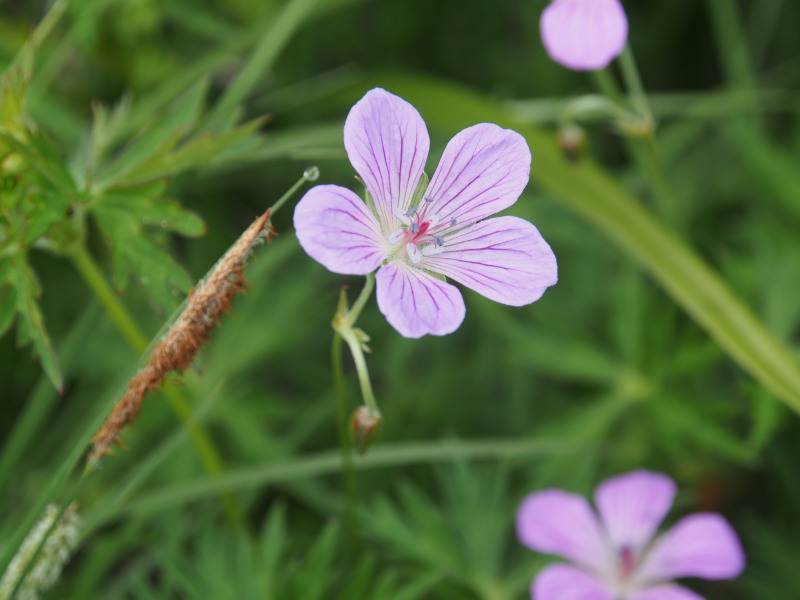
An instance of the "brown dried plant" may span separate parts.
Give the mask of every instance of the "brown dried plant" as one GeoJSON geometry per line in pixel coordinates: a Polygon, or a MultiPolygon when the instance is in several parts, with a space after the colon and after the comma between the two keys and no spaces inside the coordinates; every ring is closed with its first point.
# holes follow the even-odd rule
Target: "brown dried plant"
{"type": "Polygon", "coordinates": [[[149,363],[132,378],[123,396],[116,405],[105,422],[92,439],[93,446],[86,459],[93,465],[106,454],[112,453],[114,446],[120,445],[120,435],[125,426],[133,422],[147,393],[160,387],[171,372],[181,373],[188,369],[198,351],[208,339],[215,324],[219,324],[221,315],[229,310],[233,297],[248,285],[242,273],[254,247],[265,240],[269,241],[275,233],[271,226],[270,211],[257,218],[232,247],[223,256],[208,275],[188,296],[185,308],[169,330],[153,349],[149,363]]]}

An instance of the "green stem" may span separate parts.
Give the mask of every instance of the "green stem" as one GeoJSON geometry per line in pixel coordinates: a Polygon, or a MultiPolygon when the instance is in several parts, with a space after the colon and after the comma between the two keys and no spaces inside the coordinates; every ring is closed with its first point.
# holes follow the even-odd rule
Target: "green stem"
{"type": "Polygon", "coordinates": [[[270,216],[273,216],[294,194],[299,188],[307,182],[312,182],[319,178],[319,169],[315,166],[307,168],[304,172],[302,177],[282,196],[269,208],[270,216]]]}
{"type": "Polygon", "coordinates": [[[356,301],[348,312],[347,315],[347,326],[351,327],[354,326],[371,294],[374,288],[375,282],[375,277],[373,272],[366,275],[365,284],[356,301]]]}
{"type": "Polygon", "coordinates": [[[634,136],[623,127],[619,128],[624,135],[629,154],[645,177],[650,188],[659,213],[666,221],[673,225],[678,225],[677,205],[670,188],[655,140],[655,126],[644,89],[635,62],[632,51],[627,45],[620,58],[623,76],[629,92],[628,103],[608,69],[593,72],[596,84],[600,92],[616,103],[623,105],[630,103],[641,121],[641,132],[634,136]]]}
{"type": "MultiPolygon", "coordinates": [[[[113,323],[136,353],[142,355],[150,345],[131,315],[109,285],[93,258],[82,244],[77,244],[68,255],[76,269],[101,303],[113,323]]],[[[191,423],[189,429],[191,439],[205,468],[209,474],[216,476],[223,472],[223,465],[219,454],[210,436],[199,423],[191,423]]],[[[174,387],[167,383],[162,389],[170,407],[184,425],[191,422],[192,408],[187,399],[174,387]]],[[[227,495],[220,498],[231,524],[244,531],[244,517],[241,509],[233,496],[227,495]]]]}
{"type": "Polygon", "coordinates": [[[603,69],[591,72],[597,86],[601,93],[618,105],[625,105],[625,98],[616,82],[608,69],[603,69]]]}
{"type": "MultiPolygon", "coordinates": [[[[168,506],[173,506],[192,501],[223,491],[244,491],[266,485],[315,478],[338,472],[342,468],[339,452],[324,452],[317,454],[296,457],[281,463],[272,463],[228,472],[218,479],[197,479],[176,485],[170,485],[134,499],[125,505],[114,507],[92,524],[99,526],[121,515],[162,510],[168,506]]],[[[550,440],[533,440],[527,438],[519,438],[443,441],[439,440],[377,446],[353,465],[358,470],[373,469],[474,460],[496,459],[506,461],[522,458],[528,466],[532,458],[576,453],[590,450],[595,453],[613,450],[592,445],[580,445],[569,442],[550,440]]]]}
{"type": "Polygon", "coordinates": [[[342,337],[336,332],[332,339],[331,356],[335,392],[339,445],[340,445],[342,474],[345,491],[345,530],[348,534],[348,538],[354,541],[358,539],[356,514],[358,505],[358,494],[353,460],[351,439],[348,429],[347,397],[344,380],[342,356],[342,337]]]}
{"type": "MultiPolygon", "coordinates": [[[[707,0],[706,3],[711,23],[716,39],[720,59],[725,70],[731,88],[742,90],[748,90],[755,89],[751,72],[745,40],[736,6],[734,0],[707,0]]],[[[758,112],[758,107],[754,96],[750,96],[753,115],[758,112]]]]}
{"type": "Polygon", "coordinates": [[[381,414],[376,402],[369,375],[368,369],[361,344],[352,330],[346,330],[339,333],[343,338],[349,347],[355,363],[364,402],[369,411],[371,416],[378,418],[381,414]]]}
{"type": "Polygon", "coordinates": [[[374,395],[365,358],[363,353],[362,342],[354,328],[356,322],[373,291],[375,283],[374,273],[369,273],[366,277],[365,285],[353,306],[344,316],[340,314],[343,307],[341,306],[334,321],[336,330],[349,346],[355,364],[364,401],[371,415],[377,418],[380,414],[374,395]]]}
{"type": "Polygon", "coordinates": [[[134,351],[139,355],[143,354],[148,346],[148,341],[137,325],[130,313],[107,282],[102,272],[92,257],[83,245],[77,244],[68,256],[77,270],[102,305],[116,327],[134,351]]]}
{"type": "Polygon", "coordinates": [[[627,45],[620,56],[620,62],[622,73],[628,92],[631,103],[635,110],[644,118],[651,121],[653,120],[652,113],[649,107],[648,101],[634,57],[629,45],[627,45]]]}

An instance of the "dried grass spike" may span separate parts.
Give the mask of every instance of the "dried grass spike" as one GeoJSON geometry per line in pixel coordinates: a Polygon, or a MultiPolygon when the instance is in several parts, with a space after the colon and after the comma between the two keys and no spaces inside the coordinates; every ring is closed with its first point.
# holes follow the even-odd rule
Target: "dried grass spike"
{"type": "Polygon", "coordinates": [[[116,405],[103,425],[92,439],[93,446],[86,458],[90,464],[96,463],[101,457],[112,452],[114,446],[120,445],[120,434],[124,427],[133,422],[140,409],[144,397],[147,393],[160,387],[170,372],[184,372],[189,368],[198,351],[208,339],[215,324],[219,324],[221,315],[229,311],[236,292],[243,292],[248,285],[242,272],[256,245],[268,241],[276,234],[271,225],[268,209],[242,235],[217,263],[207,276],[189,293],[186,306],[167,333],[153,349],[149,363],[132,378],[123,396],[116,405]]]}

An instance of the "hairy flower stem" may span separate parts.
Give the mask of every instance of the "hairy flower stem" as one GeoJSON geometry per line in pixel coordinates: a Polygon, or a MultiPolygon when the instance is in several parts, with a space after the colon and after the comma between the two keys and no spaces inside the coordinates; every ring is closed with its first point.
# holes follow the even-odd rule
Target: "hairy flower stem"
{"type": "MultiPolygon", "coordinates": [[[[341,349],[343,340],[348,344],[356,366],[363,398],[369,415],[376,423],[380,423],[381,416],[376,403],[363,353],[365,343],[368,339],[365,334],[354,326],[374,288],[374,273],[367,274],[365,285],[352,308],[348,309],[345,289],[341,291],[338,307],[332,323],[335,332],[332,344],[331,353],[336,402],[337,422],[342,464],[342,473],[346,495],[345,524],[348,540],[348,549],[352,552],[356,552],[359,538],[356,515],[357,511],[358,497],[352,452],[353,442],[348,425],[349,421],[341,349]]],[[[363,448],[370,435],[362,437],[365,441],[359,445],[363,448]]]]}
{"type": "MultiPolygon", "coordinates": [[[[125,306],[111,288],[93,258],[82,244],[77,244],[69,255],[71,261],[88,286],[99,300],[112,322],[135,352],[140,355],[147,349],[148,343],[143,333],[125,306]]],[[[223,463],[210,435],[198,422],[190,425],[189,434],[204,467],[210,475],[217,476],[223,472],[223,463]]],[[[178,389],[168,384],[163,387],[163,393],[171,409],[183,424],[190,422],[192,411],[191,406],[178,389]]],[[[240,529],[244,530],[244,519],[242,510],[231,493],[223,493],[220,498],[227,516],[232,525],[240,529]]]]}
{"type": "Polygon", "coordinates": [[[333,326],[336,331],[349,346],[356,368],[365,405],[371,417],[380,418],[380,413],[374,395],[364,354],[365,344],[368,339],[364,332],[354,326],[374,288],[375,282],[374,274],[370,273],[366,277],[365,285],[351,309],[347,309],[346,295],[343,289],[340,298],[339,307],[333,321],[333,326]]]}

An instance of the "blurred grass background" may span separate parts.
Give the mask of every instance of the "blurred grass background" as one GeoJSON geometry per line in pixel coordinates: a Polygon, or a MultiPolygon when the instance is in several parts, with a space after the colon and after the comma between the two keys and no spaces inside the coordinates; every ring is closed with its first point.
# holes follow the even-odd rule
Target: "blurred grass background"
{"type": "MultiPolygon", "coordinates": [[[[461,329],[446,338],[402,339],[370,303],[359,323],[372,337],[369,365],[386,424],[365,459],[357,459],[358,517],[346,520],[330,362],[331,321],[341,284],[358,290],[361,281],[331,274],[301,252],[291,228],[291,209],[275,216],[276,238],[245,271],[251,287],[236,303],[179,387],[212,436],[226,468],[218,478],[206,474],[186,433],[160,395],[151,395],[124,439],[127,449],[108,459],[79,497],[85,537],[50,598],[524,598],[536,570],[548,561],[520,547],[513,534],[514,512],[524,494],[550,485],[588,494],[604,476],[639,467],[665,471],[681,485],[676,512],[721,510],[742,535],[750,566],[739,581],[689,584],[708,598],[790,598],[799,587],[800,483],[797,417],[745,373],[626,253],[536,181],[537,147],[532,147],[534,180],[510,212],[535,222],[558,256],[560,282],[538,302],[525,308],[502,307],[466,290],[467,318],[461,329]],[[218,498],[229,490],[244,512],[244,527],[232,527],[218,498]]],[[[167,195],[201,217],[208,233],[194,239],[151,230],[195,282],[247,226],[315,163],[324,182],[356,187],[340,141],[342,122],[352,102],[376,84],[407,98],[448,81],[513,114],[550,127],[567,98],[594,91],[591,78],[551,63],[539,43],[538,20],[544,1],[298,0],[74,0],[38,54],[27,105],[31,116],[67,157],[85,144],[94,102],[112,106],[129,97],[131,134],[141,131],[192,83],[208,78],[207,121],[268,116],[256,143],[221,165],[206,165],[170,176],[167,195]],[[237,75],[255,53],[259,66],[248,86],[237,75]],[[225,100],[240,84],[246,95],[225,100]]],[[[800,235],[799,4],[780,0],[674,0],[668,3],[626,2],[632,45],[659,124],[658,143],[675,202],[669,224],[712,265],[778,338],[797,352],[800,328],[800,235]]],[[[64,373],[65,394],[58,397],[27,349],[17,349],[13,334],[0,338],[1,408],[0,439],[8,441],[34,403],[38,420],[0,481],[0,549],[7,553],[12,533],[85,428],[121,389],[138,360],[68,261],[34,250],[29,257],[41,281],[41,307],[64,373]]],[[[594,160],[650,207],[650,188],[608,123],[591,123],[585,161],[594,160]]],[[[47,9],[44,2],[7,2],[0,11],[0,60],[9,63],[47,9]]],[[[416,103],[433,137],[429,174],[449,137],[476,120],[457,104],[437,108],[416,103]]],[[[148,338],[156,334],[169,312],[133,281],[121,297],[148,338]]],[[[89,246],[111,281],[111,259],[97,228],[89,230],[89,246]]],[[[356,380],[347,361],[351,409],[360,402],[356,380]]]]}

